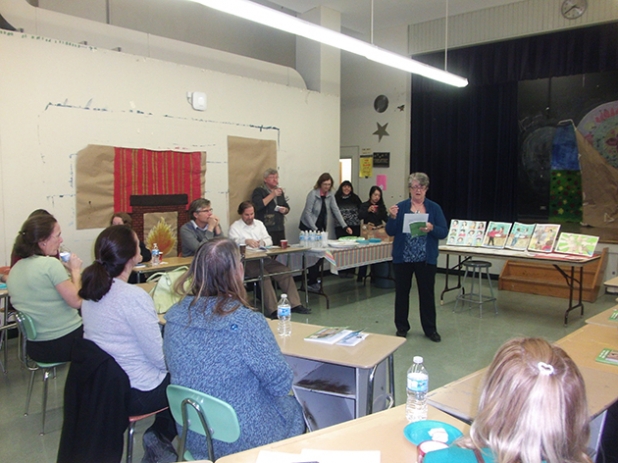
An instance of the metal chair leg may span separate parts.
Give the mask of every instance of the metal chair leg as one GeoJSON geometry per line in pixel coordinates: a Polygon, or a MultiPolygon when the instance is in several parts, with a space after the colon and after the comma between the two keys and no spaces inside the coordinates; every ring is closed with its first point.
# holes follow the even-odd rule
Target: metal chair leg
{"type": "Polygon", "coordinates": [[[43,379],[43,389],[42,412],[42,419],[41,430],[40,435],[44,435],[44,431],[46,414],[46,410],[48,394],[48,381],[50,374],[50,370],[45,368],[43,379]]]}
{"type": "Polygon", "coordinates": [[[134,437],[136,422],[130,422],[128,429],[127,436],[127,446],[126,463],[132,463],[133,450],[134,442],[134,437]]]}
{"type": "Polygon", "coordinates": [[[28,388],[27,395],[26,407],[25,408],[24,416],[28,416],[29,411],[29,407],[34,381],[34,377],[36,370],[31,370],[31,375],[28,388]]]}

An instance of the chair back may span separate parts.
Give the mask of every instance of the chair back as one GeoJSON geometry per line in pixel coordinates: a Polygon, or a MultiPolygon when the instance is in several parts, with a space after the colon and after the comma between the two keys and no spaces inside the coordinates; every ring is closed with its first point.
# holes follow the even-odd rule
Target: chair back
{"type": "Polygon", "coordinates": [[[16,319],[20,330],[25,337],[29,341],[33,341],[37,338],[37,333],[32,318],[24,312],[16,311],[16,319]]]}
{"type": "Polygon", "coordinates": [[[212,439],[230,443],[235,442],[240,436],[240,427],[236,412],[228,403],[204,393],[185,387],[177,385],[168,385],[167,390],[168,403],[175,421],[183,427],[178,450],[178,456],[184,456],[187,432],[189,430],[206,436],[209,460],[215,461],[212,439]]]}

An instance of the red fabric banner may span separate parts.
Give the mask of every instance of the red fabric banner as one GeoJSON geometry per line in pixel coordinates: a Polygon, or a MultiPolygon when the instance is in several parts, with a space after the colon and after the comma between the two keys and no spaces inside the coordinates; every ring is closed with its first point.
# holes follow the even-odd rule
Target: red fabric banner
{"type": "Polygon", "coordinates": [[[130,195],[188,194],[189,201],[201,197],[202,173],[202,152],[153,151],[144,149],[114,148],[115,152],[114,161],[114,212],[133,212],[130,203],[130,195]]]}

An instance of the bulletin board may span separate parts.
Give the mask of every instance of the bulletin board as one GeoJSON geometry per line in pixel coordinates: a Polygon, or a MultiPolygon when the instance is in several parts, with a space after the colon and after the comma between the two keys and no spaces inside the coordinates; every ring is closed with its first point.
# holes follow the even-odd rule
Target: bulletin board
{"type": "Polygon", "coordinates": [[[237,211],[240,203],[247,200],[251,200],[252,193],[255,188],[263,184],[263,174],[267,168],[277,168],[277,146],[275,140],[264,140],[231,136],[228,136],[228,166],[229,188],[229,219],[230,225],[239,218],[237,211]]]}

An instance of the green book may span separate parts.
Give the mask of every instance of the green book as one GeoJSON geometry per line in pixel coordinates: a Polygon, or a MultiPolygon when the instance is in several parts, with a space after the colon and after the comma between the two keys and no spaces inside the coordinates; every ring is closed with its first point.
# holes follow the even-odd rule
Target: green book
{"type": "Polygon", "coordinates": [[[610,320],[618,321],[618,309],[615,309],[610,316],[609,319],[610,320]]]}
{"type": "Polygon", "coordinates": [[[597,356],[596,361],[599,362],[618,366],[618,350],[614,350],[609,348],[606,348],[601,351],[601,353],[597,356]]]}
{"type": "Polygon", "coordinates": [[[326,344],[334,344],[344,338],[344,337],[351,332],[345,327],[325,327],[305,337],[305,340],[314,342],[318,342],[326,344]]]}
{"type": "Polygon", "coordinates": [[[422,230],[421,232],[421,228],[425,228],[426,226],[426,222],[411,222],[409,225],[411,237],[416,237],[420,236],[428,234],[422,230]]]}

